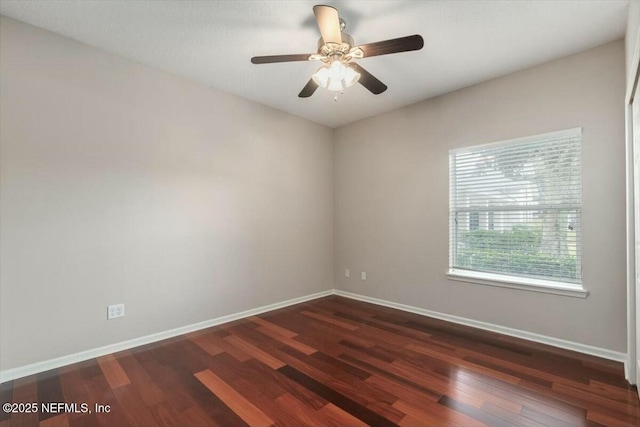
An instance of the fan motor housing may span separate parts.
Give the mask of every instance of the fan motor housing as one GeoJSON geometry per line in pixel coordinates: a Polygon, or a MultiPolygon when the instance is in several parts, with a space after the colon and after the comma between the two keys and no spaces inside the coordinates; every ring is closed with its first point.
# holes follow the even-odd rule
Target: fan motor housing
{"type": "Polygon", "coordinates": [[[325,43],[321,37],[318,41],[318,48],[317,53],[322,55],[329,56],[333,54],[338,52],[347,53],[355,43],[353,38],[349,33],[342,32],[341,35],[342,40],[342,44],[332,43],[325,43]]]}

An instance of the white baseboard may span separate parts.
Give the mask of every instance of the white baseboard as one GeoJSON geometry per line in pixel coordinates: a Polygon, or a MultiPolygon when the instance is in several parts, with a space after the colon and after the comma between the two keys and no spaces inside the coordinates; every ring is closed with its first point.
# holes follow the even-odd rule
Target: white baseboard
{"type": "Polygon", "coordinates": [[[197,323],[113,344],[80,352],[11,369],[0,371],[0,383],[47,371],[56,368],[117,352],[144,345],[203,329],[263,313],[334,294],[334,289],[329,290],[292,299],[220,317],[197,323]]]}
{"type": "Polygon", "coordinates": [[[619,352],[515,329],[502,326],[420,308],[339,290],[329,290],[276,303],[228,315],[154,334],[72,354],[7,370],[0,371],[0,383],[27,376],[124,350],[174,337],[180,335],[248,317],[334,294],[340,296],[443,320],[507,335],[612,360],[626,363],[627,354],[619,352]]]}
{"type": "MultiPolygon", "coordinates": [[[[624,363],[624,368],[625,380],[632,385],[636,385],[640,384],[640,381],[637,380],[640,379],[640,360],[638,361],[637,366],[634,371],[634,361],[630,359],[629,354],[627,354],[624,363]]],[[[640,397],[640,388],[638,391],[640,397]]]]}
{"type": "Polygon", "coordinates": [[[611,360],[622,362],[626,362],[627,357],[626,353],[619,352],[588,345],[565,340],[516,329],[479,321],[453,315],[441,313],[425,309],[375,298],[352,293],[340,290],[335,290],[335,294],[344,297],[400,310],[435,318],[451,322],[519,338],[591,355],[611,360]]]}

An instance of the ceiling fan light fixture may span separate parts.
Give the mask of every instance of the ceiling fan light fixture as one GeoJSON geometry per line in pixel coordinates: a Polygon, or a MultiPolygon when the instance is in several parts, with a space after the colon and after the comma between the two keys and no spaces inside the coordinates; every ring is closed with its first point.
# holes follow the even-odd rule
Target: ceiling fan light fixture
{"type": "Polygon", "coordinates": [[[329,90],[338,92],[357,83],[361,75],[340,60],[335,60],[328,66],[326,65],[319,68],[312,76],[313,81],[319,86],[329,90]]]}
{"type": "Polygon", "coordinates": [[[314,73],[311,76],[313,80],[317,85],[321,87],[326,88],[328,87],[329,81],[330,76],[329,67],[325,66],[322,66],[314,73]]]}
{"type": "Polygon", "coordinates": [[[320,86],[331,91],[340,92],[354,84],[359,83],[375,96],[387,91],[387,86],[361,66],[353,60],[358,60],[370,57],[420,50],[424,45],[424,39],[418,34],[356,46],[353,37],[345,32],[345,21],[339,17],[338,12],[334,7],[323,5],[314,5],[313,10],[321,37],[318,42],[318,47],[316,53],[308,54],[293,54],[262,56],[251,57],[251,63],[256,64],[262,64],[319,60],[325,64],[315,72],[297,96],[301,98],[310,98],[320,86]]]}
{"type": "Polygon", "coordinates": [[[344,79],[345,87],[349,87],[354,85],[355,84],[359,81],[361,75],[352,68],[351,67],[347,65],[345,70],[344,79]]]}

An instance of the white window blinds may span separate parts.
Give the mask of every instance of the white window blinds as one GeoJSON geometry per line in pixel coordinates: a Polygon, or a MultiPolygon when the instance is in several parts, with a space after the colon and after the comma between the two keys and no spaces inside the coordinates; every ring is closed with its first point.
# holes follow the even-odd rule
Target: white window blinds
{"type": "Polygon", "coordinates": [[[474,271],[574,283],[581,283],[581,198],[581,128],[450,151],[450,269],[474,271]]]}

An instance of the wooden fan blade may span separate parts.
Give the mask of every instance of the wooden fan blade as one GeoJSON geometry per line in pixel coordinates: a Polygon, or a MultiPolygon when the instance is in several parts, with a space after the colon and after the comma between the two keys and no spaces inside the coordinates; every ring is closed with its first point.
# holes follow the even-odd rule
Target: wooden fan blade
{"type": "Polygon", "coordinates": [[[338,11],[334,7],[323,5],[315,5],[313,9],[322,38],[325,43],[332,43],[341,44],[342,41],[338,11]]]}
{"type": "Polygon", "coordinates": [[[301,91],[298,96],[302,98],[306,98],[311,96],[315,92],[318,87],[318,85],[311,78],[301,91]]]}
{"type": "Polygon", "coordinates": [[[252,56],[251,61],[254,64],[262,64],[271,63],[288,62],[303,61],[307,61],[312,54],[290,54],[288,55],[259,56],[253,57],[252,56]]]}
{"type": "Polygon", "coordinates": [[[409,51],[420,50],[424,45],[424,40],[419,34],[405,37],[372,43],[359,46],[359,47],[364,53],[363,57],[368,57],[409,51]]]}
{"type": "Polygon", "coordinates": [[[348,65],[361,75],[358,82],[371,92],[376,95],[380,94],[387,90],[387,86],[366,70],[357,63],[352,62],[348,65]]]}

